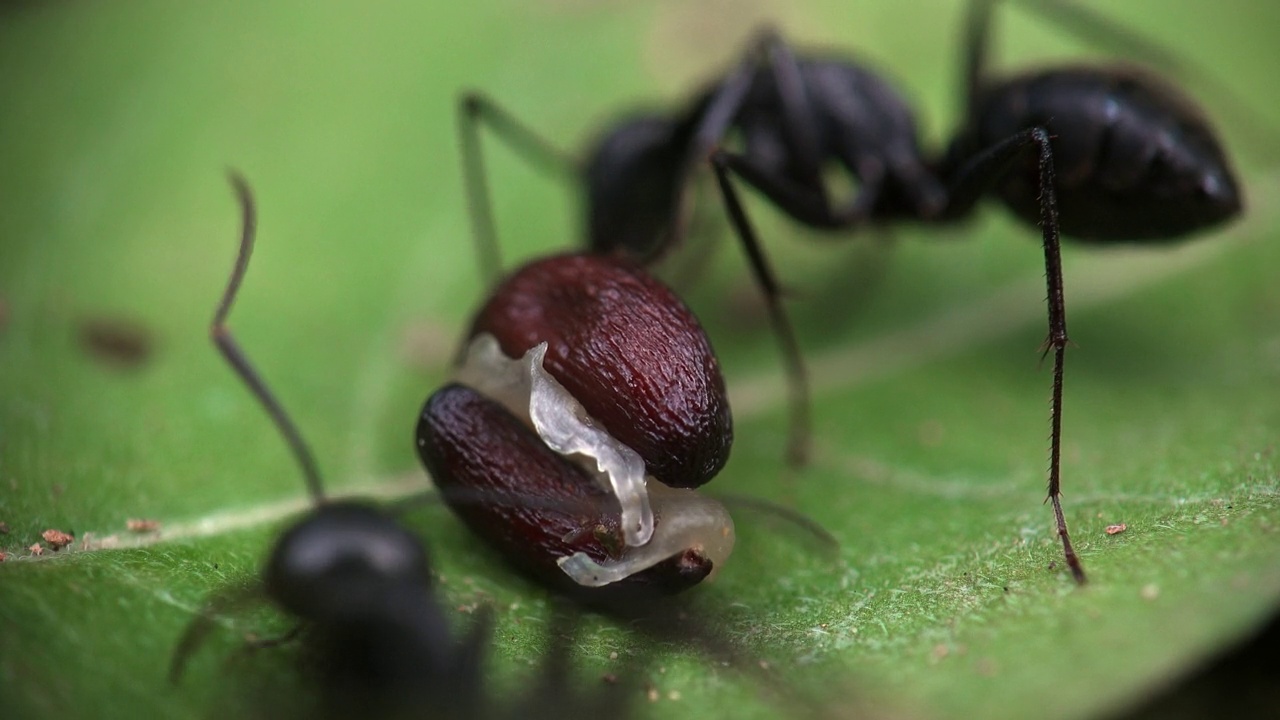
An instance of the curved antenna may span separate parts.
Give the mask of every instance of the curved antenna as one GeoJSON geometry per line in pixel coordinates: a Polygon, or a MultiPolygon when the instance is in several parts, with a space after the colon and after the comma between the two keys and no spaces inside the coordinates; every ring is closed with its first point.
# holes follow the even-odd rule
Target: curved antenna
{"type": "Polygon", "coordinates": [[[249,263],[256,229],[256,211],[252,192],[246,180],[236,170],[228,170],[228,177],[241,208],[242,225],[238,255],[226,288],[216,309],[210,328],[210,337],[222,355],[266,410],[289,445],[301,469],[310,494],[317,504],[324,503],[325,499],[319,472],[313,455],[283,407],[270,391],[234,338],[226,322],[249,263]]]}

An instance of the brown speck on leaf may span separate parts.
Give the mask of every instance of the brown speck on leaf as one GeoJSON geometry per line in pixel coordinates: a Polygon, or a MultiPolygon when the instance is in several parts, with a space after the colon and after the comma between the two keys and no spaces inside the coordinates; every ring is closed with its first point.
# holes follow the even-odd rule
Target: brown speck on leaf
{"type": "Polygon", "coordinates": [[[606,673],[601,676],[602,683],[603,682],[606,684],[612,685],[616,685],[619,679],[617,675],[612,673],[606,673]]]}
{"type": "Polygon", "coordinates": [[[0,522],[0,534],[9,534],[9,526],[4,522],[0,522]]]}
{"type": "Polygon", "coordinates": [[[59,550],[74,542],[74,535],[70,534],[54,529],[50,529],[42,532],[42,537],[51,547],[55,551],[59,550]]]}
{"type": "Polygon", "coordinates": [[[651,684],[646,686],[646,696],[649,702],[655,703],[661,698],[658,689],[651,684]]]}
{"type": "Polygon", "coordinates": [[[983,658],[976,661],[975,666],[977,673],[985,677],[994,677],[998,671],[998,667],[995,661],[989,658],[983,658]]]}
{"type": "Polygon", "coordinates": [[[939,661],[947,657],[950,653],[949,647],[945,644],[940,643],[934,646],[931,653],[931,656],[934,661],[939,661]]]}
{"type": "Polygon", "coordinates": [[[81,320],[78,331],[81,347],[94,359],[119,369],[137,369],[149,360],[153,351],[153,341],[151,331],[136,321],[123,318],[100,317],[81,320]]]}
{"type": "Polygon", "coordinates": [[[155,531],[160,528],[160,522],[152,519],[135,519],[131,518],[126,521],[126,526],[129,531],[137,533],[142,533],[155,531]]]}
{"type": "Polygon", "coordinates": [[[36,543],[32,545],[27,549],[34,555],[39,556],[43,554],[43,546],[38,543],[36,543]]]}
{"type": "Polygon", "coordinates": [[[1114,535],[1122,533],[1127,529],[1127,524],[1123,523],[1116,524],[1108,525],[1105,530],[1106,534],[1110,535],[1114,535]]]}

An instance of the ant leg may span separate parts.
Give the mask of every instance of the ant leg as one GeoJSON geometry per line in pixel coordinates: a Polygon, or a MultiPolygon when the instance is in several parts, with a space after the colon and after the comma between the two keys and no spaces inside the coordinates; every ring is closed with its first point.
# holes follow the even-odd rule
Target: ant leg
{"type": "Polygon", "coordinates": [[[960,87],[964,89],[963,107],[967,108],[963,116],[972,117],[977,106],[988,56],[989,37],[991,33],[993,0],[972,0],[966,24],[964,47],[965,57],[961,65],[964,75],[960,87]]]}
{"type": "Polygon", "coordinates": [[[860,171],[861,186],[857,196],[845,207],[833,210],[829,203],[821,180],[815,187],[820,191],[815,194],[814,189],[791,181],[787,177],[776,175],[758,165],[745,155],[720,152],[725,165],[746,182],[766,196],[774,204],[795,219],[811,227],[830,230],[849,230],[867,219],[878,200],[883,182],[883,172],[860,171]]]}
{"type": "Polygon", "coordinates": [[[1044,128],[1036,127],[1021,132],[982,151],[961,168],[952,184],[952,197],[958,199],[956,206],[963,208],[970,206],[998,178],[1010,170],[1012,163],[1033,146],[1037,152],[1040,190],[1040,220],[1046,273],[1049,332],[1042,349],[1046,356],[1051,349],[1054,354],[1054,370],[1051,401],[1051,428],[1048,491],[1047,501],[1051,502],[1066,561],[1076,581],[1083,584],[1086,578],[1081,563],[1072,546],[1060,500],[1060,454],[1064,364],[1065,349],[1069,343],[1066,325],[1055,177],[1050,136],[1044,128]]]}
{"type": "Polygon", "coordinates": [[[235,610],[256,600],[261,594],[261,588],[256,585],[246,587],[234,588],[220,593],[209,601],[196,617],[188,624],[173,653],[169,670],[169,680],[173,685],[179,682],[189,659],[204,642],[215,623],[215,615],[235,610]]]}
{"type": "Polygon", "coordinates": [[[283,407],[270,391],[232,335],[226,321],[249,263],[256,229],[256,213],[252,193],[245,179],[234,170],[227,173],[241,207],[242,227],[238,255],[231,275],[210,327],[211,339],[236,374],[242,379],[270,416],[290,447],[303,473],[306,484],[314,502],[323,503],[325,499],[319,472],[313,455],[283,407]]]}
{"type": "MultiPolygon", "coordinates": [[[[846,165],[858,178],[861,186],[858,196],[844,207],[833,210],[822,172],[823,159],[819,141],[818,115],[810,98],[811,89],[802,75],[799,62],[785,41],[770,29],[761,32],[740,69],[726,81],[705,112],[708,120],[717,115],[714,111],[721,100],[728,104],[731,85],[743,96],[734,99],[733,112],[737,112],[760,63],[768,66],[778,95],[781,114],[779,125],[789,154],[791,174],[780,175],[759,165],[747,154],[725,154],[731,168],[741,177],[789,214],[812,227],[832,229],[848,228],[868,216],[875,205],[884,180],[884,168],[848,159],[846,165]]],[[[713,143],[725,134],[733,115],[723,113],[724,127],[718,127],[710,122],[712,133],[699,133],[693,161],[699,161],[714,149],[713,143]]]]}
{"type": "Polygon", "coordinates": [[[724,153],[715,153],[711,160],[722,197],[757,282],[765,296],[770,318],[779,341],[789,380],[791,413],[788,460],[794,467],[807,464],[811,439],[810,414],[810,393],[807,369],[800,352],[793,327],[782,305],[779,285],[763,251],[753,228],[728,175],[728,162],[724,153]]]}
{"type": "Polygon", "coordinates": [[[296,624],[286,632],[276,635],[263,638],[254,634],[247,637],[244,649],[246,651],[254,651],[276,647],[292,642],[299,637],[304,627],[302,624],[296,624]]]}
{"type": "Polygon", "coordinates": [[[478,92],[470,91],[463,94],[458,104],[458,127],[462,156],[464,180],[474,239],[476,243],[479,265],[485,282],[492,284],[500,277],[501,260],[490,199],[490,195],[478,128],[482,122],[527,161],[548,171],[561,174],[577,182],[580,172],[578,161],[554,146],[524,125],[486,96],[478,92]]]}

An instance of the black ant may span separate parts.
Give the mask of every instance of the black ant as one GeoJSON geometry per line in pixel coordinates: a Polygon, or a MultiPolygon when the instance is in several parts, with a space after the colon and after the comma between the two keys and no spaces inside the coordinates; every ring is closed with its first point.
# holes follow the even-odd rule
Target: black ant
{"type": "Polygon", "coordinates": [[[211,629],[214,609],[264,595],[299,622],[283,637],[258,643],[265,647],[303,635],[318,657],[329,710],[375,707],[390,709],[430,707],[442,716],[473,717],[480,706],[480,660],[490,625],[486,617],[461,641],[455,639],[435,594],[428,557],[419,539],[383,510],[357,502],[327,500],[316,463],[301,434],[233,337],[226,321],[249,262],[255,231],[255,208],[250,189],[241,175],[229,174],[242,212],[243,223],[237,260],[211,325],[211,336],[220,353],[269,414],[297,460],[315,507],[281,535],[270,552],[259,587],[223,596],[191,623],[175,650],[170,675],[176,682],[187,660],[211,629]]]}
{"type": "MultiPolygon", "coordinates": [[[[992,193],[1023,220],[1041,226],[1047,281],[1049,331],[1043,350],[1054,354],[1048,494],[1067,563],[1076,581],[1085,582],[1084,570],[1071,544],[1060,500],[1060,456],[1064,353],[1068,344],[1059,234],[1099,243],[1168,242],[1225,222],[1242,210],[1241,192],[1215,134],[1195,104],[1175,88],[1147,74],[1119,66],[1077,66],[1031,72],[1003,80],[986,77],[986,50],[994,0],[973,0],[966,29],[966,122],[942,157],[929,157],[920,148],[912,111],[891,86],[867,68],[846,59],[797,55],[774,33],[763,33],[736,68],[674,115],[647,114],[618,122],[594,147],[584,165],[590,247],[649,259],[681,238],[684,193],[692,172],[709,157],[731,221],[779,318],[776,288],[732,179],[740,177],[798,222],[818,229],[843,230],[906,220],[941,224],[968,218],[980,200],[992,193]],[[836,203],[827,187],[825,169],[834,160],[858,183],[856,195],[836,203]],[[720,147],[733,134],[741,140],[736,151],[720,147]]],[[[474,118],[482,118],[521,151],[546,159],[563,157],[490,102],[473,94],[464,98],[464,145],[478,233],[482,239],[492,235],[482,176],[474,148],[474,118]]]]}

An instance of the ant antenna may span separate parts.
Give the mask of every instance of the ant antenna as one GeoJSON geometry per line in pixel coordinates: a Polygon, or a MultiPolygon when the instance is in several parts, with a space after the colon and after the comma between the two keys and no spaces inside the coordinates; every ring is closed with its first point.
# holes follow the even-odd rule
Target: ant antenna
{"type": "Polygon", "coordinates": [[[313,455],[283,407],[270,391],[232,335],[226,321],[249,263],[256,229],[256,211],[252,192],[246,180],[236,170],[228,170],[228,177],[241,208],[242,225],[238,255],[230,277],[210,327],[210,336],[219,351],[266,410],[289,445],[302,470],[306,484],[314,501],[318,504],[325,503],[325,498],[318,469],[313,455]]]}

